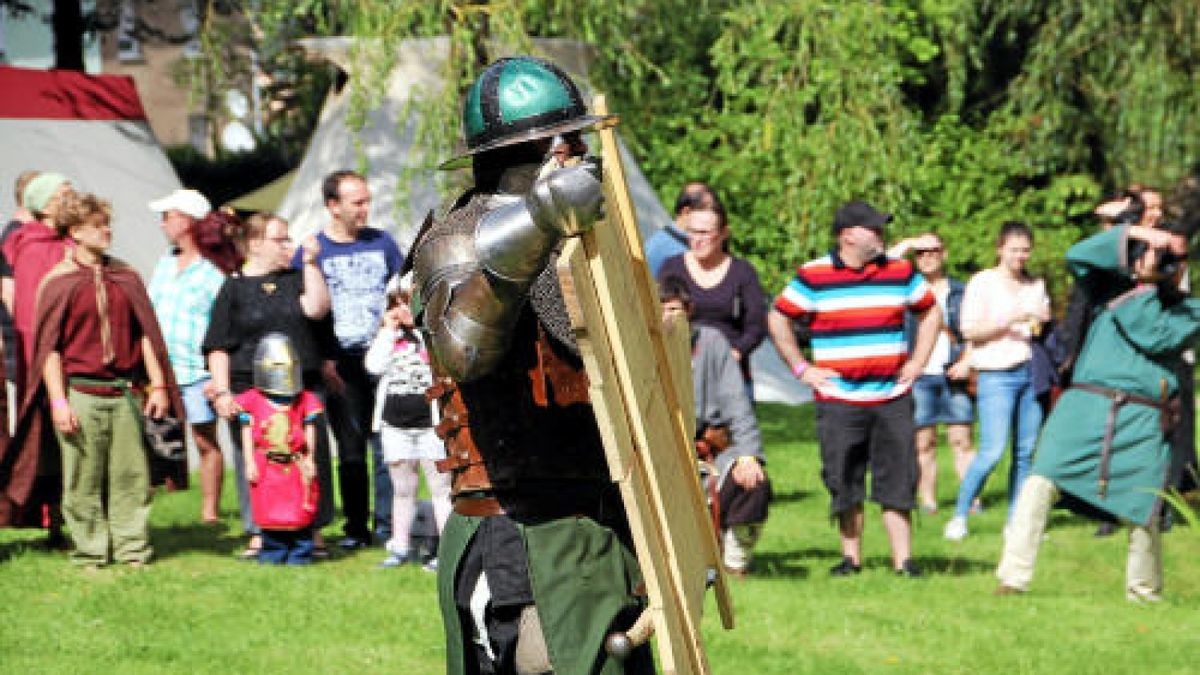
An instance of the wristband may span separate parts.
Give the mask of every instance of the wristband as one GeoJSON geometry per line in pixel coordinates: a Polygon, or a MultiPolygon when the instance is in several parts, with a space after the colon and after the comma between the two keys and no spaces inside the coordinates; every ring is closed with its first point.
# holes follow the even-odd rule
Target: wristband
{"type": "Polygon", "coordinates": [[[62,409],[69,408],[69,402],[67,398],[57,398],[51,400],[50,404],[52,409],[57,410],[62,409]]]}
{"type": "Polygon", "coordinates": [[[800,378],[807,369],[809,368],[810,364],[805,361],[801,361],[792,368],[793,375],[797,378],[800,378]]]}

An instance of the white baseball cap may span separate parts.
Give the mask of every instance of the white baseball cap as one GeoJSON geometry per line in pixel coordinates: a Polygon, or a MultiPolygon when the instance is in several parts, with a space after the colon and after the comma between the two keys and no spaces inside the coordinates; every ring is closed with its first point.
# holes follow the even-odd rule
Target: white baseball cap
{"type": "Polygon", "coordinates": [[[160,214],[172,210],[177,210],[196,219],[201,219],[208,215],[212,209],[209,200],[198,191],[190,189],[178,189],[159,199],[149,202],[149,209],[160,214]]]}

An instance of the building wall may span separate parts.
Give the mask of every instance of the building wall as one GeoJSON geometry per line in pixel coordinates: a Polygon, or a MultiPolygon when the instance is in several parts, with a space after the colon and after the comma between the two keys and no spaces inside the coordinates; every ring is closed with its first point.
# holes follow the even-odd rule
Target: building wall
{"type": "MultiPolygon", "coordinates": [[[[207,137],[202,128],[203,106],[191,101],[188,89],[179,83],[176,73],[193,49],[192,45],[170,44],[158,41],[139,42],[132,39],[120,28],[102,35],[100,49],[104,73],[131,76],[136,84],[151,127],[160,143],[165,146],[193,144],[201,151],[208,152],[207,137]]],[[[195,21],[189,21],[193,5],[192,0],[167,0],[156,2],[126,2],[126,10],[139,13],[145,22],[168,34],[182,36],[195,29],[195,21]]]]}

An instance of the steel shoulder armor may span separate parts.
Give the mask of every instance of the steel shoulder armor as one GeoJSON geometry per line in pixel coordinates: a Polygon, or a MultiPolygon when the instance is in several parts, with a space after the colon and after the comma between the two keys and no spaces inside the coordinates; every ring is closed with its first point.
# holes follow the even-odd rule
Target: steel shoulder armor
{"type": "Polygon", "coordinates": [[[509,347],[512,329],[535,278],[543,271],[553,250],[563,237],[581,233],[590,228],[600,214],[603,197],[597,164],[589,162],[556,170],[535,181],[526,195],[473,195],[465,204],[449,212],[418,244],[415,256],[415,280],[423,302],[424,323],[430,335],[430,346],[442,371],[459,382],[474,380],[492,371],[509,347]]]}

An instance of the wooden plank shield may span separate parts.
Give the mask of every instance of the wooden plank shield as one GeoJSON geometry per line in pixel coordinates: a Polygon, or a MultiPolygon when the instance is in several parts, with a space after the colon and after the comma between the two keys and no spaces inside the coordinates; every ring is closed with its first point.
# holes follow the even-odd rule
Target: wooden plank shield
{"type": "MultiPolygon", "coordinates": [[[[700,622],[706,588],[712,583],[724,627],[733,628],[732,603],[720,563],[718,545],[699,482],[693,442],[694,426],[689,332],[685,321],[664,328],[655,286],[645,261],[641,239],[612,124],[600,130],[606,215],[588,234],[568,240],[558,260],[558,274],[590,383],[591,400],[603,438],[610,474],[619,485],[649,597],[647,613],[655,634],[663,672],[687,674],[710,672],[701,639],[700,622]]],[[[593,110],[600,115],[607,113],[603,97],[597,97],[593,110]]]]}

